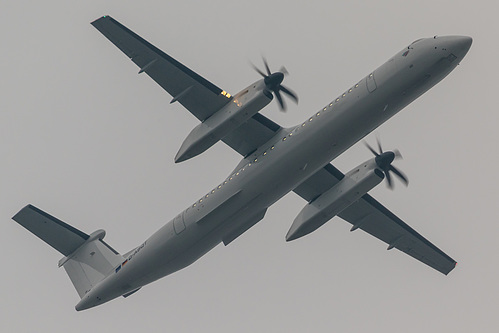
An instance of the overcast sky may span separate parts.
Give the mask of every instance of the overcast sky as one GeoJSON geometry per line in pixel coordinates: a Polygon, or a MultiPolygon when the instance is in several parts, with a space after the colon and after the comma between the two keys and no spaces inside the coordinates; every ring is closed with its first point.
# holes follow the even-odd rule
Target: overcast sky
{"type": "MultiPolygon", "coordinates": [[[[499,326],[499,292],[497,196],[498,138],[497,4],[492,1],[300,1],[184,1],[3,1],[0,5],[0,139],[0,241],[3,250],[0,280],[0,331],[5,332],[165,331],[170,332],[303,332],[451,332],[490,331],[499,326]],[[376,131],[386,149],[399,148],[405,158],[395,164],[411,178],[408,189],[398,183],[392,192],[382,184],[369,193],[458,262],[458,267],[446,277],[397,250],[386,252],[386,244],[360,231],[349,233],[351,225],[336,218],[311,235],[287,244],[284,236],[305,202],[292,192],[270,208],[264,220],[228,247],[219,246],[192,266],[147,286],[127,299],[120,298],[84,312],[74,311],[78,296],[64,270],[56,267],[61,255],[10,219],[16,212],[30,202],[88,234],[100,228],[107,230],[106,241],[123,254],[134,247],[227,176],[241,157],[221,142],[195,159],[174,165],[173,159],[183,140],[198,121],[179,104],[169,105],[171,97],[145,75],[137,75],[138,68],[89,23],[106,13],[232,95],[260,78],[247,61],[261,66],[261,55],[265,55],[274,71],[284,64],[290,73],[284,83],[299,94],[300,105],[289,104],[288,113],[280,113],[275,101],[261,112],[285,127],[305,119],[414,40],[435,35],[468,35],[475,39],[470,51],[455,72],[376,131]]],[[[360,143],[332,162],[344,173],[372,156],[360,143]]]]}

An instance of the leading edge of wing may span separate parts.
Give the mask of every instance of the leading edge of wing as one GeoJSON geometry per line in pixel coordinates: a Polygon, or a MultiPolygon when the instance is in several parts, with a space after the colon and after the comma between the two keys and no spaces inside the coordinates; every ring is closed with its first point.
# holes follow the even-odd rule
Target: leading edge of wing
{"type": "Polygon", "coordinates": [[[144,39],[110,16],[106,15],[90,23],[110,40],[116,46],[130,58],[134,56],[133,52],[111,38],[110,34],[105,27],[106,24],[112,24],[116,25],[130,35],[135,39],[162,57],[176,67],[188,75],[214,93],[218,95],[223,91],[218,87],[176,60],[144,39]]]}

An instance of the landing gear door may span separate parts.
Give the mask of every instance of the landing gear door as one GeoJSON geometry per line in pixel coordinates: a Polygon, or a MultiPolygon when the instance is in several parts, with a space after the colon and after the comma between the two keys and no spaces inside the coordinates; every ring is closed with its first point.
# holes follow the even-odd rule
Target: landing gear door
{"type": "Polygon", "coordinates": [[[184,231],[186,227],[185,224],[183,217],[183,212],[176,217],[175,218],[173,223],[175,232],[177,235],[184,231]]]}
{"type": "Polygon", "coordinates": [[[371,93],[377,89],[376,80],[375,82],[374,72],[367,76],[366,81],[367,88],[369,92],[370,93],[371,93]]]}

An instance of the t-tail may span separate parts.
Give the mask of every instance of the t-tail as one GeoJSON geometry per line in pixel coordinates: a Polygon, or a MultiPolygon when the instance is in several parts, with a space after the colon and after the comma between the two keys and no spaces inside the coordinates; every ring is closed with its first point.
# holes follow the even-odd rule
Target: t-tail
{"type": "Polygon", "coordinates": [[[116,269],[123,261],[123,257],[111,247],[103,241],[105,234],[105,230],[98,230],[88,235],[31,205],[27,205],[16,214],[13,219],[45,242],[65,256],[59,262],[59,267],[64,267],[81,299],[97,284],[116,269]]]}

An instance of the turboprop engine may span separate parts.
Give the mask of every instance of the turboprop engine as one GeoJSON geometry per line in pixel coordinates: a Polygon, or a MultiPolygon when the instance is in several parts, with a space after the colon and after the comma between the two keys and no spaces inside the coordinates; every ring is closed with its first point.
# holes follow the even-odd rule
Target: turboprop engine
{"type": "Polygon", "coordinates": [[[362,197],[366,193],[377,185],[386,177],[389,188],[393,188],[390,172],[392,172],[398,177],[407,185],[408,181],[406,176],[393,166],[391,164],[396,157],[400,157],[398,151],[383,152],[381,146],[378,141],[379,153],[366,144],[369,149],[376,157],[360,165],[349,172],[335,185],[308,204],[303,208],[295,219],[286,236],[286,241],[291,241],[306,235],[314,231],[362,197]]]}
{"type": "Polygon", "coordinates": [[[280,92],[282,92],[298,103],[298,98],[295,93],[281,84],[287,71],[283,66],[280,71],[272,73],[265,59],[264,60],[267,75],[253,65],[255,69],[263,78],[231,97],[231,101],[192,130],[184,141],[175,157],[175,163],[184,161],[202,153],[235,129],[252,117],[272,101],[273,97],[272,92],[276,96],[281,110],[285,111],[286,108],[280,92]]]}
{"type": "Polygon", "coordinates": [[[272,101],[273,97],[271,93],[266,90],[263,80],[259,80],[253,84],[232,97],[231,101],[218,111],[194,128],[185,139],[175,157],[175,163],[181,162],[196,156],[204,152],[224,137],[249,119],[272,101]]]}

